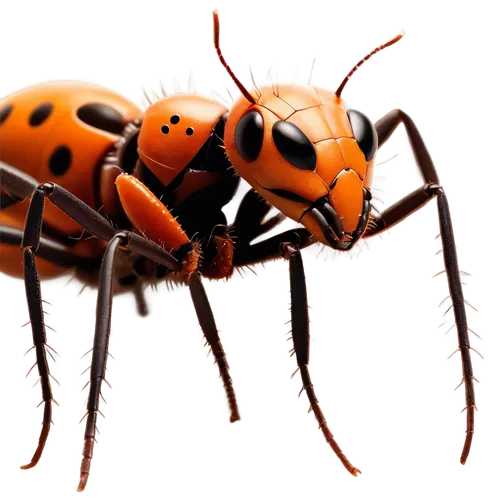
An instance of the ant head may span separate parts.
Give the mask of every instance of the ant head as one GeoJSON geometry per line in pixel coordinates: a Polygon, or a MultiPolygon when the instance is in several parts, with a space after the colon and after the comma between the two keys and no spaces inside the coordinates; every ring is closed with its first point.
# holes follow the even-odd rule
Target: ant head
{"type": "Polygon", "coordinates": [[[335,93],[316,87],[293,84],[278,84],[263,86],[248,92],[225,62],[219,47],[219,25],[217,12],[214,10],[214,42],[220,60],[242,93],[229,112],[224,139],[227,155],[234,168],[256,191],[287,216],[301,223],[323,243],[340,250],[349,250],[365,231],[370,207],[373,164],[378,145],[377,133],[372,123],[363,113],[349,108],[340,95],[347,82],[357,68],[375,53],[396,42],[403,36],[403,32],[387,43],[374,50],[356,65],[346,77],[335,93]]]}

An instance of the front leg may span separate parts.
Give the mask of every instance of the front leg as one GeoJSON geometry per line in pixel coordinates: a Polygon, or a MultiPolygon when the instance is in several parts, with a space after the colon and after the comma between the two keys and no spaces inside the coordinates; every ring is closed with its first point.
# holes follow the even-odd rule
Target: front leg
{"type": "Polygon", "coordinates": [[[379,139],[379,148],[386,142],[400,123],[404,124],[413,150],[418,167],[425,183],[422,187],[411,193],[385,210],[379,215],[372,217],[372,222],[364,237],[369,237],[380,233],[399,223],[412,213],[419,209],[433,198],[437,197],[439,221],[445,268],[453,307],[462,361],[463,381],[465,386],[467,417],[466,437],[460,461],[465,464],[470,450],[474,429],[474,412],[475,408],[474,378],[470,353],[469,331],[465,309],[465,301],[463,295],[450,211],[444,190],[439,184],[438,176],[426,146],[415,124],[407,114],[397,109],[390,112],[378,121],[375,125],[379,139]]]}
{"type": "Polygon", "coordinates": [[[352,465],[344,454],[335,440],[333,435],[329,428],[316,396],[308,369],[309,359],[309,346],[310,342],[309,327],[308,304],[305,277],[301,254],[299,250],[289,243],[284,243],[282,247],[283,257],[289,260],[289,266],[291,297],[291,330],[295,354],[297,359],[298,368],[300,372],[303,384],[303,389],[306,393],[310,403],[310,409],[314,414],[321,430],[327,442],[345,467],[352,475],[357,476],[361,471],[352,465]]]}
{"type": "Polygon", "coordinates": [[[165,247],[171,249],[179,259],[189,287],[197,316],[202,330],[215,358],[225,389],[230,409],[230,421],[234,422],[240,419],[234,391],[225,354],[218,333],[212,311],[199,275],[199,261],[200,251],[199,244],[191,241],[176,219],[172,216],[170,212],[148,188],[133,176],[124,174],[117,178],[116,183],[120,200],[125,212],[136,230],[165,247]]]}

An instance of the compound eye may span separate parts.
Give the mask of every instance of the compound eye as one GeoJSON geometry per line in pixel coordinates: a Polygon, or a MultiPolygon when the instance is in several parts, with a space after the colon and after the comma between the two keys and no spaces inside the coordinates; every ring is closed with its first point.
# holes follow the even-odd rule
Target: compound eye
{"type": "Polygon", "coordinates": [[[251,162],[257,159],[262,147],[264,132],[263,117],[256,111],[251,111],[242,117],[236,127],[234,137],[236,148],[243,159],[248,162],[251,162]]]}
{"type": "Polygon", "coordinates": [[[274,142],[281,155],[290,163],[296,167],[303,170],[309,170],[314,171],[316,166],[316,152],[313,144],[305,134],[293,123],[286,121],[278,121],[273,125],[272,133],[274,142]]]}
{"type": "Polygon", "coordinates": [[[353,109],[347,111],[348,116],[354,136],[361,150],[364,153],[367,163],[374,157],[378,147],[378,138],[376,130],[370,120],[362,113],[353,109]]]}

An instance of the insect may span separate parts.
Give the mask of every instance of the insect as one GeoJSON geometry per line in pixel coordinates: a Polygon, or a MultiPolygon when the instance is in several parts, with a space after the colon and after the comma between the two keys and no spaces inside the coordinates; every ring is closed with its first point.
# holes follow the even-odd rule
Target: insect
{"type": "Polygon", "coordinates": [[[360,112],[349,108],[340,96],[351,74],[371,55],[401,39],[401,34],[368,55],[349,73],[335,93],[314,87],[282,84],[245,89],[226,64],[220,50],[218,16],[214,12],[214,40],[220,59],[243,94],[229,111],[214,101],[193,95],[167,97],[150,106],[143,115],[133,104],[106,90],[77,83],[49,84],[20,92],[1,101],[1,160],[11,166],[1,166],[2,183],[1,238],[2,271],[18,276],[24,274],[44,403],[44,420],[38,448],[27,469],[39,461],[50,429],[52,399],[45,333],[38,276],[53,276],[72,266],[81,280],[98,284],[98,308],[82,466],[79,490],[83,490],[88,479],[108,347],[112,294],[129,290],[135,292],[140,312],[146,313],[141,289],[146,283],[163,279],[185,281],[190,288],[200,324],[216,358],[227,393],[232,421],[240,418],[224,353],[200,277],[229,278],[232,268],[282,256],[289,260],[292,297],[292,337],[304,389],[327,441],[353,476],[359,472],[341,451],[328,428],[316,398],[309,374],[309,336],[305,282],[300,249],[314,241],[347,252],[361,239],[386,230],[437,196],[446,268],[457,322],[467,398],[467,435],[461,462],[466,461],[473,434],[474,396],[467,327],[450,218],[445,195],[429,155],[415,125],[407,115],[396,109],[374,125],[360,112]],[[380,214],[373,213],[370,192],[375,154],[401,122],[406,126],[425,185],[380,214]],[[243,200],[234,224],[228,225],[220,209],[231,199],[239,181],[232,168],[254,188],[243,200]],[[289,231],[252,245],[252,241],[279,224],[281,215],[263,222],[272,204],[287,216],[303,224],[305,229],[289,231]],[[70,239],[81,235],[82,226],[94,239],[70,239]],[[24,265],[19,265],[19,244],[23,247],[24,265]],[[56,119],[61,128],[46,129],[56,119]],[[21,201],[31,197],[29,209],[21,201]],[[20,141],[30,147],[17,148],[20,141]]]}

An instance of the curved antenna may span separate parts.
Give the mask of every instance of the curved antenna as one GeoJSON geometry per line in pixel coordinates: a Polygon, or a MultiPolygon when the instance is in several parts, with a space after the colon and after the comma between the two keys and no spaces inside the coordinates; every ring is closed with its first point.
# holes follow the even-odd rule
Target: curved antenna
{"type": "Polygon", "coordinates": [[[249,93],[243,85],[237,78],[225,60],[222,54],[219,43],[219,34],[220,30],[218,14],[217,10],[213,10],[214,43],[215,49],[222,64],[229,74],[245,98],[252,104],[256,104],[257,102],[253,96],[249,93]]]}
{"type": "Polygon", "coordinates": [[[384,44],[378,47],[372,51],[355,65],[344,79],[339,87],[335,93],[339,98],[345,86],[352,75],[360,66],[372,56],[376,53],[394,44],[400,40],[406,33],[402,30],[399,34],[384,44]]]}

